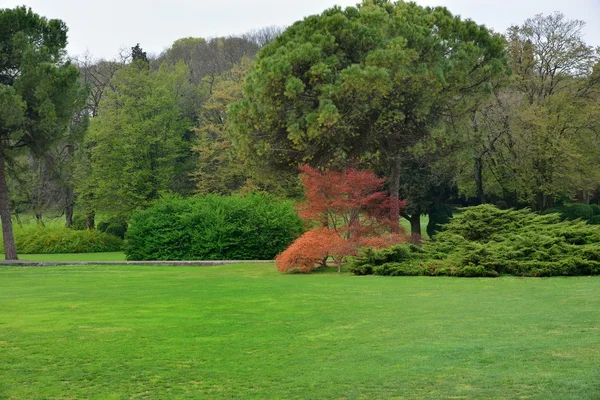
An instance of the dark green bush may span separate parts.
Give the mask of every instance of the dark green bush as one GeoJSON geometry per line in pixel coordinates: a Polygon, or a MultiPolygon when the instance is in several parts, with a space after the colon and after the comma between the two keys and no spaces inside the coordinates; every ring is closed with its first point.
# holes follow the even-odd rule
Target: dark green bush
{"type": "Polygon", "coordinates": [[[67,253],[78,253],[111,252],[122,250],[123,241],[116,237],[96,230],[92,231],[88,230],[75,230],[62,227],[38,226],[33,225],[19,228],[14,230],[15,241],[18,252],[23,253],[44,254],[67,253]]]}
{"type": "Polygon", "coordinates": [[[451,207],[442,204],[438,204],[433,206],[429,211],[429,221],[426,230],[431,239],[443,226],[449,222],[453,215],[451,207]]]}
{"type": "Polygon", "coordinates": [[[98,230],[118,237],[124,239],[128,226],[127,218],[123,216],[111,216],[108,220],[99,222],[97,226],[98,230]]]}
{"type": "Polygon", "coordinates": [[[213,195],[191,198],[169,197],[162,199],[146,210],[137,212],[132,215],[126,237],[125,250],[128,260],[229,260],[272,259],[302,233],[302,223],[295,211],[291,202],[277,200],[271,196],[259,194],[245,196],[224,197],[213,195]]]}
{"type": "Polygon", "coordinates": [[[593,215],[595,216],[591,216],[593,217],[589,219],[587,223],[590,225],[600,225],[600,215],[593,215]]]}
{"type": "Polygon", "coordinates": [[[596,204],[590,204],[590,208],[591,207],[593,212],[593,216],[597,216],[600,215],[600,206],[596,204]]]}
{"type": "Polygon", "coordinates": [[[501,210],[488,204],[465,209],[463,213],[454,217],[436,237],[435,241],[426,242],[419,251],[412,250],[413,246],[406,244],[383,250],[367,250],[350,260],[350,270],[357,274],[404,275],[439,275],[473,277],[491,277],[507,274],[522,276],[563,276],[600,274],[600,226],[587,224],[579,220],[561,220],[560,215],[555,213],[541,215],[525,210],[501,210]]]}
{"type": "Polygon", "coordinates": [[[570,220],[574,220],[579,219],[587,221],[587,220],[591,219],[594,214],[593,208],[590,205],[581,203],[573,203],[565,205],[562,209],[562,215],[564,219],[570,220]]]}

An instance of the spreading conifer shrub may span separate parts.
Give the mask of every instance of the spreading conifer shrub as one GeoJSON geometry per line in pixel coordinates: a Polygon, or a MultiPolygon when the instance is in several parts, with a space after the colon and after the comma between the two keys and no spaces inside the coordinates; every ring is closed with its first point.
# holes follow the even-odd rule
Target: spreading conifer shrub
{"type": "Polygon", "coordinates": [[[128,260],[233,260],[272,259],[302,233],[302,224],[294,209],[292,202],[278,200],[271,196],[259,194],[253,194],[246,196],[235,196],[227,197],[208,195],[203,197],[185,198],[172,196],[160,199],[151,208],[133,213],[126,235],[125,251],[128,260]]]}
{"type": "Polygon", "coordinates": [[[18,253],[39,254],[80,253],[109,252],[122,251],[123,241],[118,237],[102,232],[95,230],[74,230],[63,227],[51,226],[32,225],[30,226],[16,227],[13,232],[18,253]]]}
{"type": "Polygon", "coordinates": [[[600,226],[587,224],[580,220],[561,220],[561,216],[555,213],[540,215],[527,210],[501,210],[489,204],[465,209],[455,217],[435,236],[435,240],[426,243],[420,248],[405,244],[382,250],[366,249],[357,257],[350,260],[350,270],[356,274],[453,276],[476,277],[493,277],[505,274],[521,276],[555,276],[600,275],[600,226]]]}

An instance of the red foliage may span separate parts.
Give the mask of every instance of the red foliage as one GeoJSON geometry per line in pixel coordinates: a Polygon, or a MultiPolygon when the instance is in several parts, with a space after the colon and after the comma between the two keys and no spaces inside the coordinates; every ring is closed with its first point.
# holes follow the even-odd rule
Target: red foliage
{"type": "Polygon", "coordinates": [[[351,240],[345,240],[335,231],[324,227],[312,229],[305,233],[293,242],[286,250],[276,257],[275,261],[277,267],[280,272],[286,272],[297,269],[299,272],[306,273],[311,271],[315,268],[324,265],[328,257],[332,257],[340,272],[341,264],[346,256],[351,256],[356,255],[359,248],[366,247],[385,248],[405,241],[406,235],[390,234],[374,237],[355,238],[351,240]]]}
{"type": "Polygon", "coordinates": [[[389,198],[386,192],[382,190],[385,180],[377,177],[371,170],[360,171],[355,169],[347,169],[341,172],[328,170],[320,171],[307,165],[300,168],[302,181],[306,189],[306,201],[300,207],[300,216],[307,220],[318,221],[322,225],[334,230],[346,239],[377,235],[389,230],[391,223],[389,217],[389,198]]]}
{"type": "Polygon", "coordinates": [[[277,256],[275,260],[278,270],[282,272],[286,272],[297,268],[301,272],[310,272],[316,267],[325,263],[327,258],[331,255],[332,250],[343,247],[345,241],[334,231],[324,228],[315,228],[305,233],[293,242],[287,249],[277,256]]]}
{"type": "Polygon", "coordinates": [[[350,169],[341,172],[333,171],[320,171],[306,165],[300,168],[302,181],[306,189],[306,201],[300,205],[300,215],[306,220],[319,223],[323,227],[310,230],[295,241],[292,245],[276,258],[276,263],[279,270],[285,272],[296,268],[301,272],[309,272],[317,266],[322,265],[328,257],[332,257],[338,266],[338,272],[345,256],[356,255],[358,248],[369,247],[383,248],[405,241],[405,235],[389,234],[392,225],[389,218],[389,196],[382,190],[385,179],[380,179],[371,171],[362,171],[350,169]]]}

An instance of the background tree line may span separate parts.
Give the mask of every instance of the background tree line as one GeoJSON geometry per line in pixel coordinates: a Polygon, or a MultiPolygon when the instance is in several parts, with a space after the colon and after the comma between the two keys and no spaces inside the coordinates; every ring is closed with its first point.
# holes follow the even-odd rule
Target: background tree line
{"type": "Polygon", "coordinates": [[[356,8],[334,8],[283,29],[267,28],[236,37],[180,39],[159,55],[147,55],[139,43],[112,60],[99,60],[88,54],[69,60],[65,56],[66,27],[59,21],[41,19],[25,8],[2,10],[2,27],[18,23],[15,14],[23,14],[35,22],[1,45],[3,54],[12,54],[0,68],[0,100],[12,106],[2,108],[1,128],[7,177],[5,217],[29,212],[42,221],[44,215],[65,215],[66,226],[78,225],[93,229],[98,211],[126,218],[133,210],[145,208],[164,194],[229,194],[263,191],[294,199],[302,196],[297,167],[306,163],[323,168],[370,168],[386,180],[386,189],[395,199],[407,199],[405,208],[393,210],[409,220],[414,234],[420,234],[420,215],[445,217],[445,205],[491,203],[542,210],[567,201],[598,202],[600,143],[600,51],[582,40],[583,21],[569,20],[560,13],[536,16],[500,35],[471,21],[458,18],[444,8],[424,8],[411,3],[366,0],[356,8]],[[61,32],[56,42],[43,45],[56,52],[49,61],[70,74],[69,104],[61,115],[58,100],[54,100],[56,117],[50,122],[40,117],[33,100],[13,101],[14,92],[25,91],[28,61],[9,64],[22,55],[16,44],[47,56],[27,38],[40,34],[40,25],[61,32]],[[47,122],[52,128],[35,128],[47,122]],[[25,71],[15,78],[14,70],[25,71]]]}

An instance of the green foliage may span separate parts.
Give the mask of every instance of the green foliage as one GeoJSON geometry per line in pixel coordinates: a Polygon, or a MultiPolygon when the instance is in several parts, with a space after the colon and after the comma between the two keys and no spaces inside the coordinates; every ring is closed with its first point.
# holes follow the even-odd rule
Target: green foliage
{"type": "Polygon", "coordinates": [[[77,214],[73,216],[72,224],[70,228],[74,230],[82,230],[86,229],[86,221],[84,216],[79,214],[77,214]]]}
{"type": "Polygon", "coordinates": [[[64,137],[74,114],[85,103],[86,91],[81,87],[77,68],[66,59],[67,28],[64,22],[55,19],[49,20],[34,13],[24,6],[13,9],[0,8],[0,189],[1,207],[5,256],[8,260],[17,258],[13,237],[8,204],[6,200],[9,196],[6,182],[5,165],[13,159],[16,151],[26,149],[34,158],[46,155],[54,143],[64,137]]]}
{"type": "Polygon", "coordinates": [[[600,214],[600,206],[597,204],[590,204],[590,208],[591,207],[593,212],[593,216],[599,216],[600,214]]]}
{"type": "Polygon", "coordinates": [[[167,197],[160,200],[148,209],[136,212],[132,215],[126,237],[125,251],[129,260],[188,260],[195,259],[204,260],[267,259],[271,259],[286,248],[294,239],[302,233],[302,224],[295,211],[291,202],[279,201],[268,195],[252,194],[247,196],[222,197],[214,195],[193,198],[167,197]]]}
{"type": "Polygon", "coordinates": [[[399,265],[423,258],[423,248],[410,244],[400,244],[384,249],[379,250],[372,248],[361,249],[358,257],[353,257],[349,259],[349,270],[357,275],[366,275],[373,274],[375,268],[385,265],[387,270],[394,265],[399,265]]]}
{"type": "Polygon", "coordinates": [[[26,226],[15,228],[14,234],[17,250],[22,253],[43,254],[72,253],[82,253],[113,252],[121,250],[123,242],[118,237],[94,230],[76,230],[55,226],[27,225],[26,226]]]}
{"type": "Polygon", "coordinates": [[[210,98],[200,107],[200,116],[199,127],[196,131],[196,140],[192,149],[198,158],[192,177],[196,183],[196,192],[201,195],[211,194],[226,195],[263,191],[283,197],[297,197],[301,191],[298,187],[297,170],[290,174],[284,174],[282,170],[275,173],[259,168],[248,160],[244,159],[234,146],[227,128],[228,119],[227,110],[229,105],[242,99],[243,84],[250,68],[251,63],[248,58],[244,58],[231,69],[214,78],[211,82],[210,98]]]}
{"type": "Polygon", "coordinates": [[[185,65],[181,63],[174,66],[164,64],[156,72],[139,65],[130,65],[117,71],[100,104],[99,115],[92,120],[89,133],[86,139],[89,161],[80,163],[78,191],[81,198],[90,200],[94,208],[123,213],[138,208],[146,207],[163,192],[170,190],[185,192],[189,178],[189,152],[191,148],[191,120],[185,113],[182,105],[186,100],[187,95],[192,89],[188,81],[189,73],[185,65]]]}
{"type": "Polygon", "coordinates": [[[128,223],[127,218],[123,216],[117,215],[118,216],[113,216],[104,221],[100,221],[97,225],[97,229],[102,232],[106,232],[107,233],[118,237],[124,239],[126,232],[128,228],[128,223]]]}
{"type": "Polygon", "coordinates": [[[451,207],[443,204],[435,204],[429,211],[429,220],[426,231],[431,239],[442,227],[442,226],[448,223],[452,217],[452,211],[451,207]]]}
{"type": "Polygon", "coordinates": [[[591,219],[594,214],[594,211],[591,206],[587,204],[578,203],[566,204],[562,209],[562,218],[569,220],[575,220],[579,219],[587,221],[587,220],[591,219]]]}
{"type": "Polygon", "coordinates": [[[415,251],[413,245],[400,245],[384,250],[367,249],[350,261],[350,268],[355,274],[414,275],[420,270],[420,275],[440,275],[469,277],[480,276],[492,277],[507,274],[522,276],[550,276],[595,275],[600,274],[600,226],[589,225],[582,221],[561,220],[558,214],[539,215],[528,210],[501,210],[489,204],[465,209],[463,213],[456,216],[436,236],[436,240],[425,244],[420,251],[415,251]]]}
{"type": "Polygon", "coordinates": [[[548,209],[559,198],[571,198],[578,194],[592,195],[600,184],[600,170],[596,167],[600,156],[597,134],[600,124],[600,80],[593,72],[600,56],[600,48],[586,44],[583,34],[584,21],[567,19],[561,12],[546,15],[539,14],[520,25],[508,28],[506,50],[512,72],[512,77],[494,83],[494,96],[487,101],[479,103],[458,125],[468,139],[462,146],[460,160],[464,176],[459,178],[460,192],[481,198],[501,196],[512,205],[528,204],[537,211],[548,209]],[[467,167],[463,162],[472,163],[467,167]]]}
{"type": "Polygon", "coordinates": [[[294,24],[259,52],[247,79],[243,99],[230,107],[230,122],[236,143],[249,157],[279,169],[294,169],[300,164],[339,166],[351,160],[367,161],[391,180],[390,191],[393,196],[398,197],[400,177],[398,154],[427,136],[442,123],[442,114],[462,110],[471,99],[484,93],[491,78],[505,72],[504,38],[469,20],[463,20],[442,7],[430,8],[403,1],[366,1],[357,7],[333,8],[294,24]]]}

